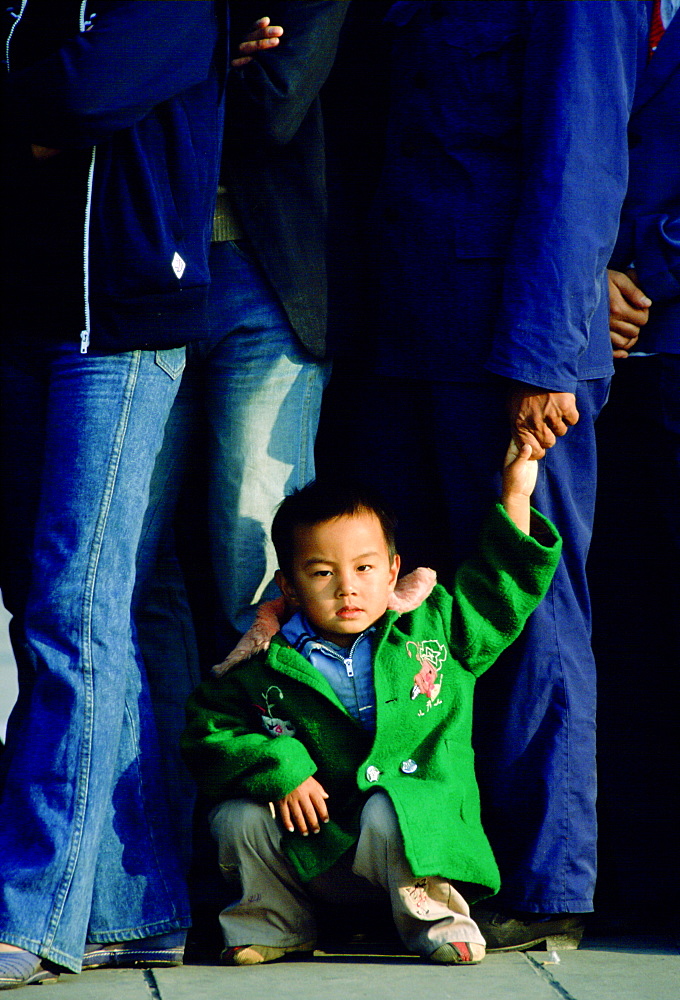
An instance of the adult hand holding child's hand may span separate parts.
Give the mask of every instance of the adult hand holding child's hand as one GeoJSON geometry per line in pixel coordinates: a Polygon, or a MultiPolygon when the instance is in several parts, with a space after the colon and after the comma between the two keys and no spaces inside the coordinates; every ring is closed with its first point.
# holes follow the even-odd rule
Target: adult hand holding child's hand
{"type": "Polygon", "coordinates": [[[508,397],[508,407],[513,437],[519,445],[527,443],[531,445],[534,457],[538,459],[543,458],[547,449],[555,445],[557,438],[565,435],[570,427],[578,422],[579,417],[574,394],[570,392],[560,392],[552,391],[521,382],[515,381],[508,397]]]}
{"type": "Polygon", "coordinates": [[[320,822],[327,823],[329,818],[325,801],[329,797],[322,785],[312,775],[290,793],[276,802],[280,818],[284,826],[290,833],[297,829],[303,836],[307,836],[310,830],[314,833],[320,832],[320,822]]]}

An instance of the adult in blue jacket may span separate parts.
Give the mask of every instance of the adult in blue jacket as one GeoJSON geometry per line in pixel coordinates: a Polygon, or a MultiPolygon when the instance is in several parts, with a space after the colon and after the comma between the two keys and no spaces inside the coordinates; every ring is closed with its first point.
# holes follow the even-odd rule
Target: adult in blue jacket
{"type": "MultiPolygon", "coordinates": [[[[620,228],[610,267],[611,331],[615,357],[637,356],[633,365],[625,367],[625,380],[632,395],[628,405],[642,406],[658,432],[664,444],[663,460],[670,477],[670,531],[676,547],[680,549],[680,520],[677,515],[677,498],[680,494],[680,73],[680,0],[661,0],[656,14],[664,31],[651,53],[647,36],[642,36],[638,79],[629,126],[630,170],[629,186],[622,210],[620,228]],[[633,388],[639,378],[649,384],[649,390],[642,395],[633,388]]],[[[644,5],[651,21],[654,6],[651,2],[644,5]]]]}
{"type": "MultiPolygon", "coordinates": [[[[610,267],[611,315],[612,341],[616,356],[625,357],[630,352],[659,356],[656,366],[667,375],[659,382],[672,409],[668,412],[667,431],[678,433],[678,416],[670,417],[677,395],[670,386],[679,376],[680,334],[680,23],[678,0],[662,0],[657,15],[665,29],[653,51],[648,53],[649,40],[642,36],[637,86],[629,126],[630,170],[629,186],[622,210],[620,228],[610,267]],[[640,328],[645,325],[639,341],[640,328]]],[[[653,3],[644,3],[648,14],[652,17],[653,3]]]]}
{"type": "Polygon", "coordinates": [[[607,395],[612,368],[605,269],[613,248],[627,177],[626,125],[633,94],[638,13],[635,2],[398,2],[387,13],[393,36],[385,161],[369,224],[374,293],[373,315],[362,346],[368,381],[345,405],[335,464],[388,487],[400,516],[400,549],[408,567],[426,560],[447,580],[467,552],[497,486],[496,475],[509,432],[545,457],[537,491],[537,506],[556,523],[564,539],[563,558],[550,591],[490,685],[481,684],[475,728],[484,821],[500,865],[502,882],[496,913],[482,924],[489,948],[520,947],[562,932],[578,939],[580,914],[592,908],[596,858],[595,775],[595,669],[590,644],[590,616],[585,564],[591,532],[595,486],[594,420],[607,395]]]}
{"type": "Polygon", "coordinates": [[[19,670],[20,695],[8,727],[0,812],[0,990],[54,978],[43,959],[74,971],[120,961],[180,962],[189,918],[184,882],[172,842],[145,676],[132,628],[130,613],[136,554],[154,461],[183,365],[184,343],[204,333],[209,230],[218,175],[222,80],[217,11],[213,2],[22,2],[9,11],[6,74],[4,268],[5,323],[1,364],[3,492],[2,596],[13,615],[12,638],[19,670]]]}
{"type": "Polygon", "coordinates": [[[669,698],[668,680],[680,659],[680,581],[677,570],[680,557],[680,0],[642,4],[650,20],[650,32],[642,37],[635,97],[629,125],[629,184],[621,215],[621,225],[610,267],[612,340],[617,360],[610,401],[598,429],[600,472],[595,547],[589,566],[597,616],[595,647],[600,669],[600,764],[607,779],[606,794],[600,804],[601,832],[610,871],[602,873],[601,887],[630,894],[659,912],[675,908],[673,880],[668,878],[669,867],[677,866],[676,842],[662,803],[677,794],[675,722],[678,699],[669,698]],[[638,813],[646,818],[644,833],[622,805],[634,769],[643,774],[657,771],[657,783],[638,799],[638,813]],[[641,661],[654,663],[654,673],[646,687],[642,706],[633,679],[641,661]],[[655,842],[654,859],[636,884],[637,861],[642,840],[655,842]],[[620,602],[611,597],[612,578],[618,595],[634,595],[623,616],[620,602]],[[631,455],[643,456],[643,468],[631,477],[631,455]],[[615,554],[621,538],[626,538],[625,551],[615,554]],[[638,510],[632,530],[630,510],[638,510]]]}

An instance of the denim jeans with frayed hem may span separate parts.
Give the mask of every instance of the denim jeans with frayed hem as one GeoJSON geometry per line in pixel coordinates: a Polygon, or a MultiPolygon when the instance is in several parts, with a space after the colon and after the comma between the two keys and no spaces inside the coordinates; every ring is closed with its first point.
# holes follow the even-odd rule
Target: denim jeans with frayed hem
{"type": "Polygon", "coordinates": [[[27,346],[6,348],[2,363],[3,536],[5,541],[1,580],[4,600],[13,617],[12,638],[19,669],[20,695],[9,724],[0,807],[0,938],[78,972],[86,940],[99,942],[122,941],[189,927],[186,891],[172,841],[148,688],[131,621],[135,560],[155,459],[184,364],[184,349],[158,352],[137,351],[111,356],[81,355],[75,345],[38,348],[27,346]]]}

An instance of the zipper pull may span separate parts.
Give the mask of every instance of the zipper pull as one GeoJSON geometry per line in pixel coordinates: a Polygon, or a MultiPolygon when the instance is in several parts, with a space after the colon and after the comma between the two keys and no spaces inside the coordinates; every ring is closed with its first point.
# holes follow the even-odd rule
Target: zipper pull
{"type": "Polygon", "coordinates": [[[87,354],[90,342],[90,336],[89,331],[83,330],[80,335],[80,340],[81,344],[80,351],[81,354],[87,354]]]}
{"type": "Polygon", "coordinates": [[[351,658],[348,658],[343,661],[346,668],[348,678],[354,677],[353,662],[351,658]]]}

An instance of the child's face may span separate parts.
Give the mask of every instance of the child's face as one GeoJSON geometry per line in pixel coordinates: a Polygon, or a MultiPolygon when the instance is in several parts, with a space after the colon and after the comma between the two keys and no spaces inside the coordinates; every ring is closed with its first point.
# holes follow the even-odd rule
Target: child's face
{"type": "Polygon", "coordinates": [[[379,521],[375,514],[367,511],[350,516],[343,516],[311,526],[299,525],[295,528],[292,579],[286,579],[280,571],[276,578],[285,595],[300,608],[319,636],[341,646],[350,647],[356,635],[369,627],[382,616],[396,584],[399,568],[399,555],[390,560],[386,541],[379,521]]]}

